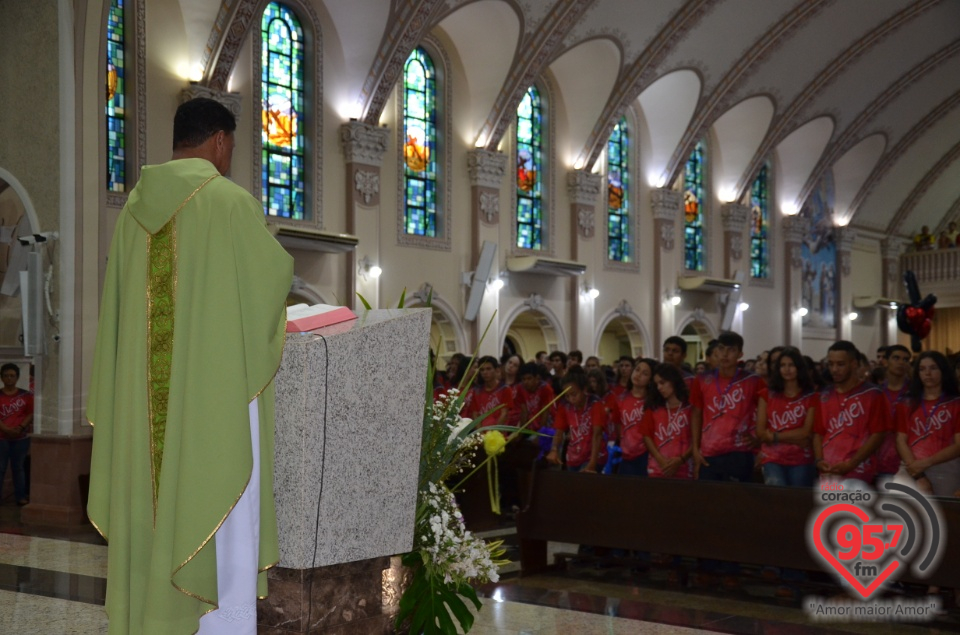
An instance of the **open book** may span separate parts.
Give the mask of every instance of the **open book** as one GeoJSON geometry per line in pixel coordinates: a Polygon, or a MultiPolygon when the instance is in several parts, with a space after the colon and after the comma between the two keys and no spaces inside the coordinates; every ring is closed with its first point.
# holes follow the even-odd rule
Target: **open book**
{"type": "Polygon", "coordinates": [[[304,332],[347,321],[357,318],[356,314],[348,308],[344,307],[321,304],[314,305],[298,304],[287,308],[287,321],[286,332],[304,332]]]}

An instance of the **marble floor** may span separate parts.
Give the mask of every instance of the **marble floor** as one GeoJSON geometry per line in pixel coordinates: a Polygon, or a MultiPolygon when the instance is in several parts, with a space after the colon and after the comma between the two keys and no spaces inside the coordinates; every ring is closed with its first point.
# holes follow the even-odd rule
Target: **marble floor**
{"type": "MultiPolygon", "coordinates": [[[[597,566],[597,562],[578,560],[547,574],[521,578],[510,574],[499,583],[480,588],[483,604],[471,633],[478,635],[506,634],[525,635],[593,635],[729,633],[739,635],[836,635],[846,633],[905,635],[960,632],[960,613],[953,607],[932,624],[920,626],[901,624],[812,624],[801,610],[799,599],[777,598],[776,589],[748,571],[741,571],[739,589],[697,588],[683,570],[614,566],[597,566]]],[[[106,548],[93,529],[69,532],[24,527],[19,521],[19,508],[11,504],[0,505],[0,634],[36,635],[105,634],[107,624],[103,606],[106,583],[106,548]]],[[[575,550],[575,545],[551,545],[556,552],[575,550]]]]}

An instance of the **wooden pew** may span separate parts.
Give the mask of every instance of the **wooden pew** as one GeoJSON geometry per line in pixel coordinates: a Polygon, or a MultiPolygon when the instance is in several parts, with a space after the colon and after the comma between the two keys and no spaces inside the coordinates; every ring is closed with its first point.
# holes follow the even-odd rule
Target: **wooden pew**
{"type": "MultiPolygon", "coordinates": [[[[522,575],[533,575],[547,568],[547,540],[646,551],[751,564],[776,566],[815,571],[824,570],[809,552],[807,544],[808,523],[816,504],[811,489],[773,487],[756,484],[686,481],[606,476],[542,469],[524,471],[521,481],[523,508],[518,517],[522,575]]],[[[946,549],[934,574],[922,582],[960,589],[960,567],[952,566],[960,560],[960,501],[941,499],[940,504],[946,537],[946,549]]],[[[903,581],[921,581],[904,574],[903,581]]]]}

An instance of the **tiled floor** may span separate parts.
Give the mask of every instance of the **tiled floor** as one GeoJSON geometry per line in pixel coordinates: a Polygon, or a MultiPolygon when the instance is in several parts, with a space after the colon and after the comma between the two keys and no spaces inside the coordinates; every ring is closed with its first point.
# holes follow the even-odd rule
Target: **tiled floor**
{"type": "MultiPolygon", "coordinates": [[[[776,599],[774,588],[749,571],[742,571],[738,590],[694,588],[687,579],[689,562],[677,568],[681,578],[666,569],[632,570],[628,567],[596,567],[593,562],[579,562],[547,574],[525,578],[511,577],[481,589],[484,605],[471,632],[477,635],[507,634],[524,635],[594,635],[728,633],[740,635],[838,635],[845,632],[875,635],[917,635],[935,632],[960,632],[960,618],[955,610],[931,625],[879,624],[811,624],[795,600],[776,599]]],[[[103,607],[106,579],[106,548],[93,529],[78,532],[38,531],[19,524],[19,507],[0,505],[0,634],[35,635],[105,634],[107,623],[103,607]]],[[[557,551],[575,550],[575,545],[551,545],[557,551]]],[[[817,591],[815,579],[807,589],[817,591]]]]}

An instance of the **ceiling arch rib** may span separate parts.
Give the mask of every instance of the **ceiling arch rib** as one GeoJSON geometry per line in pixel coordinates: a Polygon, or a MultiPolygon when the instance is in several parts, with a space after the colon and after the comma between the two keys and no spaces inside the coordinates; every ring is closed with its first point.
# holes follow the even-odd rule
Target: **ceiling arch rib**
{"type": "Polygon", "coordinates": [[[857,137],[870,122],[893,101],[901,96],[906,90],[951,59],[960,52],[960,40],[956,40],[927,58],[900,77],[858,114],[857,118],[833,141],[829,145],[798,196],[801,204],[813,191],[826,169],[837,161],[839,157],[845,154],[858,142],[857,137]]]}
{"type": "Polygon", "coordinates": [[[960,215],[960,197],[958,197],[940,221],[933,233],[935,236],[939,236],[940,232],[947,230],[950,222],[957,222],[958,218],[960,215]]]}
{"type": "Polygon", "coordinates": [[[944,155],[938,161],[924,176],[913,189],[895,214],[887,229],[888,234],[899,234],[904,222],[914,209],[919,201],[951,165],[960,158],[960,142],[958,142],[944,155]]]}
{"type": "Polygon", "coordinates": [[[865,182],[851,204],[851,225],[857,220],[863,203],[875,187],[914,143],[919,139],[931,128],[960,105],[960,91],[956,91],[925,116],[898,141],[896,145],[886,153],[865,182]]]}
{"type": "Polygon", "coordinates": [[[802,111],[825,87],[833,82],[854,62],[859,59],[878,43],[888,37],[911,20],[939,4],[940,0],[923,0],[912,4],[890,17],[847,48],[811,80],[775,120],[771,129],[736,188],[739,196],[750,186],[752,176],[758,171],[771,149],[780,144],[790,131],[802,111]]]}
{"type": "Polygon", "coordinates": [[[736,105],[720,116],[712,126],[713,138],[717,141],[711,151],[712,173],[720,199],[725,202],[736,200],[736,192],[734,187],[765,135],[774,114],[774,104],[768,96],[757,96],[745,100],[736,105]]]}
{"type": "Polygon", "coordinates": [[[637,99],[655,81],[654,70],[675,44],[687,34],[709,11],[720,0],[689,0],[673,14],[667,23],[658,33],[637,59],[617,80],[615,91],[608,99],[588,138],[583,154],[588,156],[584,166],[591,168],[597,161],[616,123],[623,114],[630,103],[637,99]]]}
{"type": "Polygon", "coordinates": [[[508,126],[513,120],[512,114],[516,109],[525,92],[533,83],[560,46],[565,36],[590,5],[593,0],[558,0],[556,4],[539,24],[533,34],[528,37],[524,36],[519,48],[520,54],[516,60],[478,136],[478,145],[482,144],[488,150],[495,151],[508,126]]]}
{"type": "Polygon", "coordinates": [[[388,21],[388,27],[385,31],[373,63],[358,99],[361,103],[362,120],[369,125],[377,125],[388,97],[399,78],[407,59],[412,51],[428,32],[432,25],[431,18],[444,4],[444,0],[420,0],[415,2],[407,2],[393,3],[388,21]]]}
{"type": "MultiPolygon", "coordinates": [[[[729,106],[729,98],[750,74],[760,60],[767,58],[771,52],[801,28],[830,3],[830,0],[815,0],[811,2],[802,2],[774,23],[773,27],[766,31],[733,66],[698,108],[689,128],[676,148],[668,164],[668,182],[675,180],[694,146],[703,136],[721,111],[729,106]]],[[[737,191],[735,198],[739,199],[743,192],[737,191]]]]}

